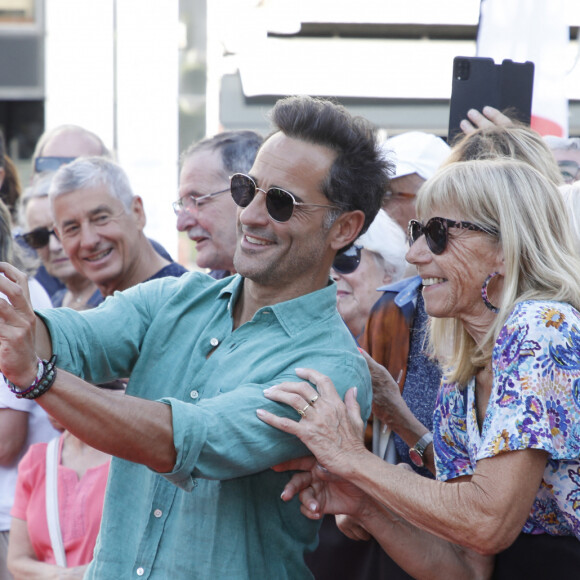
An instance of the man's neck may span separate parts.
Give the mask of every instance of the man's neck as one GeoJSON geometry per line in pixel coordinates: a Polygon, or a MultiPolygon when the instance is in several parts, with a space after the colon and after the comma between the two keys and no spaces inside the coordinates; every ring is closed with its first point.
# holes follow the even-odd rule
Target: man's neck
{"type": "Polygon", "coordinates": [[[68,278],[64,282],[67,290],[73,294],[77,295],[89,290],[89,287],[92,287],[94,292],[96,289],[96,285],[90,280],[84,276],[77,273],[77,274],[68,278]]]}
{"type": "Polygon", "coordinates": [[[234,307],[234,329],[251,320],[258,310],[266,306],[270,306],[296,298],[324,288],[328,283],[328,278],[316,284],[310,284],[306,287],[298,289],[295,287],[288,289],[276,287],[276,288],[263,286],[244,277],[243,285],[238,298],[234,307]]]}

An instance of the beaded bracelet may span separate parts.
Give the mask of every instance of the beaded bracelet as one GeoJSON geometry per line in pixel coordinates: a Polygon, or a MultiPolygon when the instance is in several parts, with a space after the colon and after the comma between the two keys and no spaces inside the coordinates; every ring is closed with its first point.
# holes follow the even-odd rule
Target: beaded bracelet
{"type": "Polygon", "coordinates": [[[35,399],[41,396],[51,388],[56,378],[56,363],[57,355],[55,354],[48,360],[44,360],[38,359],[38,366],[37,377],[29,387],[25,390],[21,390],[12,382],[4,378],[10,390],[15,394],[17,398],[35,399]]]}

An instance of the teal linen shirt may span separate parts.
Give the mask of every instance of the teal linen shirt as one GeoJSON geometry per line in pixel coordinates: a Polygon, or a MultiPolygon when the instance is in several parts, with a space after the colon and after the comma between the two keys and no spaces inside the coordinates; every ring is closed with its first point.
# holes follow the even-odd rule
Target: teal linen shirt
{"type": "Polygon", "coordinates": [[[171,404],[177,461],[172,473],[158,474],[141,465],[116,458],[112,461],[101,528],[94,559],[86,577],[93,580],[142,578],[161,579],[296,579],[311,578],[302,556],[316,546],[318,524],[301,515],[297,498],[285,504],[279,496],[291,474],[275,472],[268,468],[284,460],[305,455],[308,449],[296,438],[262,423],[255,414],[260,407],[298,420],[295,410],[264,398],[262,389],[286,380],[297,381],[295,367],[312,367],[330,376],[341,394],[356,384],[364,419],[370,413],[371,387],[368,369],[336,308],[336,286],[331,282],[323,290],[258,310],[252,320],[233,330],[233,307],[244,283],[240,276],[217,281],[198,273],[188,273],[177,279],[167,278],[145,283],[108,298],[99,308],[81,313],[61,308],[39,313],[49,328],[59,366],[93,383],[131,376],[126,393],[171,404]]]}

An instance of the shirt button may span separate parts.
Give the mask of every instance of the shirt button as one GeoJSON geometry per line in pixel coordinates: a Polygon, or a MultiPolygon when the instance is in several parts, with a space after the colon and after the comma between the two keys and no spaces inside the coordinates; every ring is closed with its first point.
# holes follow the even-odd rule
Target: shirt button
{"type": "Polygon", "coordinates": [[[145,572],[144,569],[145,568],[139,567],[136,572],[138,576],[143,576],[145,572]]]}
{"type": "Polygon", "coordinates": [[[210,342],[211,346],[215,347],[219,345],[219,340],[216,338],[214,337],[210,339],[210,342]]]}
{"type": "Polygon", "coordinates": [[[190,397],[193,399],[195,399],[199,398],[199,394],[197,390],[192,390],[190,393],[190,397]]]}
{"type": "Polygon", "coordinates": [[[157,518],[160,518],[163,514],[162,510],[158,509],[157,508],[154,512],[154,516],[157,518]]]}

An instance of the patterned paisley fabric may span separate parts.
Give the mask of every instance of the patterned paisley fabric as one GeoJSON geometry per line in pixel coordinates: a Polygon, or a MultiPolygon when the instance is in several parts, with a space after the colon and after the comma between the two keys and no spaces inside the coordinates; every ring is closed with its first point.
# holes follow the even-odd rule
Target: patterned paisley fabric
{"type": "Polygon", "coordinates": [[[460,390],[457,385],[443,382],[439,393],[434,416],[434,438],[437,474],[438,480],[447,480],[473,473],[478,460],[505,452],[530,448],[546,450],[549,456],[542,482],[523,533],[548,533],[554,535],[574,535],[580,539],[580,313],[568,304],[551,301],[524,301],[516,305],[501,331],[493,350],[493,387],[481,431],[477,423],[475,401],[475,379],[471,380],[465,389],[460,390]]]}

